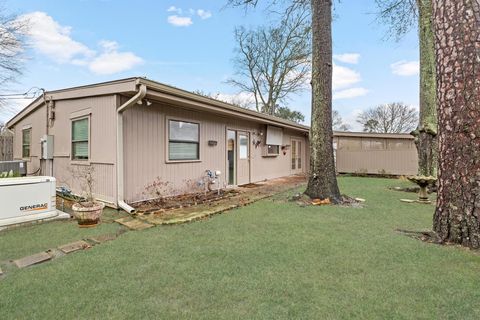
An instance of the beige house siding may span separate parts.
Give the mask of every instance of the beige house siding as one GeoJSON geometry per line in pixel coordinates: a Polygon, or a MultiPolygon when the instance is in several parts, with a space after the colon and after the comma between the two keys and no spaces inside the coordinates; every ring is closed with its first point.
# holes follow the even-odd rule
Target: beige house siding
{"type": "MultiPolygon", "coordinates": [[[[291,174],[291,152],[287,149],[285,156],[281,150],[278,157],[263,157],[263,143],[255,149],[252,143],[252,136],[257,137],[259,133],[263,131],[265,137],[266,126],[249,121],[240,120],[232,117],[223,117],[212,113],[202,112],[176,107],[162,103],[154,103],[150,106],[136,106],[124,113],[124,148],[125,170],[125,198],[128,203],[152,197],[146,190],[146,186],[150,184],[158,177],[164,182],[169,182],[171,187],[164,190],[179,194],[191,191],[207,170],[218,170],[222,172],[221,185],[226,187],[227,183],[226,130],[230,129],[250,132],[250,181],[254,182],[284,176],[291,174]],[[167,131],[166,127],[168,119],[196,122],[200,124],[200,161],[171,163],[167,162],[167,131]],[[217,141],[217,146],[211,146],[207,144],[209,140],[217,141]]],[[[292,136],[301,138],[305,146],[305,138],[302,133],[284,129],[283,134],[283,145],[290,145],[290,140],[292,136]]],[[[305,156],[303,156],[303,168],[305,168],[305,156]]]]}
{"type": "Polygon", "coordinates": [[[354,132],[347,135],[337,134],[334,139],[337,145],[336,158],[337,171],[340,173],[357,173],[380,174],[403,175],[413,175],[417,173],[418,169],[418,163],[417,152],[413,137],[408,135],[390,135],[358,133],[356,138],[354,132]]]}
{"type": "MultiPolygon", "coordinates": [[[[116,109],[117,99],[115,95],[102,96],[55,101],[55,119],[47,133],[54,136],[54,158],[53,173],[57,180],[57,186],[67,186],[79,194],[81,188],[77,179],[72,178],[72,171],[84,164],[91,164],[95,169],[94,175],[95,181],[95,195],[100,199],[113,204],[116,200],[116,174],[115,170],[116,156],[116,109]],[[71,124],[72,116],[90,114],[90,139],[89,143],[90,153],[89,162],[71,161],[71,124]]],[[[12,127],[15,133],[14,146],[14,159],[22,159],[22,129],[27,126],[32,126],[31,149],[31,156],[28,160],[28,173],[32,174],[40,168],[40,161],[41,151],[40,140],[46,133],[46,106],[42,105],[12,127]]]]}

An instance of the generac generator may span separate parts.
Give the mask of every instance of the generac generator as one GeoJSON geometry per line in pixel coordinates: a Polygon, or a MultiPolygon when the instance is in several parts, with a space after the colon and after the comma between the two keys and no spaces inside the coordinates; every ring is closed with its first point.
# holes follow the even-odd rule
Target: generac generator
{"type": "Polygon", "coordinates": [[[54,177],[36,176],[32,177],[4,178],[0,180],[0,227],[32,221],[48,219],[56,217],[59,213],[56,209],[56,181],[54,177]]]}

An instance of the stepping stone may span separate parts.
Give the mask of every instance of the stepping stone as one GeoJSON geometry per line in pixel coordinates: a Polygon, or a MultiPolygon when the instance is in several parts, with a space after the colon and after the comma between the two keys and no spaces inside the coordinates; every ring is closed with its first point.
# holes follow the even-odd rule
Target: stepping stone
{"type": "Polygon", "coordinates": [[[80,250],[86,249],[90,247],[90,246],[87,242],[83,241],[79,241],[71,243],[58,247],[59,250],[66,254],[67,254],[80,250]]]}
{"type": "Polygon", "coordinates": [[[14,260],[14,264],[19,268],[22,268],[47,261],[52,259],[52,255],[51,255],[46,252],[43,252],[29,256],[16,260],[14,260]]]}
{"type": "Polygon", "coordinates": [[[2,276],[4,274],[1,268],[0,269],[0,276],[2,276]]]}
{"type": "Polygon", "coordinates": [[[123,219],[114,220],[117,222],[127,227],[132,230],[142,230],[150,228],[154,226],[154,225],[147,223],[144,222],[137,219],[132,219],[128,221],[127,218],[121,218],[123,219]]]}
{"type": "Polygon", "coordinates": [[[109,241],[114,240],[116,239],[116,235],[112,234],[104,234],[106,235],[102,235],[95,237],[93,237],[86,239],[96,244],[100,244],[109,241]]]}
{"type": "Polygon", "coordinates": [[[417,200],[405,199],[400,199],[401,202],[410,203],[415,203],[416,201],[417,200]]]}

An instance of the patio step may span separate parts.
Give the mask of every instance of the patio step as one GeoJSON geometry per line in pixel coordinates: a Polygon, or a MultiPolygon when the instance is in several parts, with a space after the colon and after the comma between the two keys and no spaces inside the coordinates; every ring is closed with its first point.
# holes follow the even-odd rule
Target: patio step
{"type": "Polygon", "coordinates": [[[80,250],[82,250],[90,247],[90,245],[86,242],[82,240],[83,241],[78,241],[71,243],[58,247],[59,250],[64,253],[67,254],[80,250]]]}
{"type": "Polygon", "coordinates": [[[138,231],[147,229],[153,227],[154,225],[141,220],[130,217],[120,218],[114,221],[125,226],[131,230],[136,230],[138,231]]]}
{"type": "Polygon", "coordinates": [[[14,260],[14,263],[18,268],[22,268],[30,266],[36,264],[51,260],[53,257],[52,255],[46,252],[42,252],[16,260],[14,260]]]}

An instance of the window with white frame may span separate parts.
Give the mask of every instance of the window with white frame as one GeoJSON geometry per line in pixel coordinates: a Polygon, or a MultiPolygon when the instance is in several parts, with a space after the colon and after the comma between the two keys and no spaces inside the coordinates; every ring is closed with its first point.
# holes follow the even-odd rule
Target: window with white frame
{"type": "Polygon", "coordinates": [[[72,160],[89,160],[89,118],[85,117],[77,120],[72,120],[72,160]]]}
{"type": "Polygon", "coordinates": [[[22,130],[22,158],[26,158],[30,157],[31,137],[31,128],[27,128],[22,130]]]}
{"type": "Polygon", "coordinates": [[[174,120],[168,120],[168,160],[173,161],[181,161],[198,160],[200,159],[199,150],[199,124],[197,123],[174,120]]]}
{"type": "Polygon", "coordinates": [[[279,151],[280,147],[279,145],[267,145],[267,155],[279,155],[279,151]]]}

